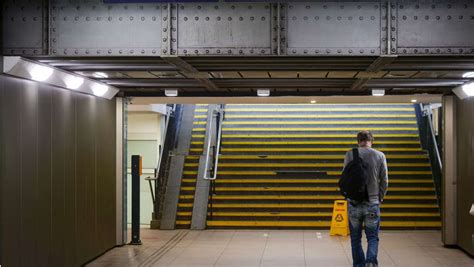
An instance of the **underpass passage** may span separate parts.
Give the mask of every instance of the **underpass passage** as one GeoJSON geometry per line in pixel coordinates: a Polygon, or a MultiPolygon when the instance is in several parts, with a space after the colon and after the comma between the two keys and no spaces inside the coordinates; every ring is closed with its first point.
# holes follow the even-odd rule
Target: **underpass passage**
{"type": "MultiPolygon", "coordinates": [[[[322,105],[268,105],[226,105],[226,113],[223,125],[221,154],[211,217],[209,206],[207,224],[208,228],[230,228],[237,229],[270,228],[274,229],[297,228],[329,228],[334,200],[342,199],[337,184],[342,169],[345,152],[356,145],[357,132],[364,129],[372,131],[375,137],[374,148],[386,153],[389,170],[389,190],[382,206],[382,229],[439,229],[441,225],[439,208],[428,155],[421,147],[414,106],[406,104],[322,105]]],[[[197,173],[198,163],[189,161],[185,165],[186,170],[183,178],[182,197],[191,198],[197,173]]],[[[204,141],[193,139],[191,151],[201,154],[204,141]]],[[[194,120],[195,127],[204,125],[206,121],[194,120]]],[[[180,216],[191,216],[190,212],[181,209],[180,216]]],[[[185,221],[180,221],[179,225],[185,225],[185,221]]]]}

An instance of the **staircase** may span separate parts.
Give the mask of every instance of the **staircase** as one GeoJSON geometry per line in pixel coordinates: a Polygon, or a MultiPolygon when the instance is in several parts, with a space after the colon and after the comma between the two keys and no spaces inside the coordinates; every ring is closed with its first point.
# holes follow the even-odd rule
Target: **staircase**
{"type": "MultiPolygon", "coordinates": [[[[374,148],[386,153],[389,170],[389,189],[382,207],[382,229],[439,229],[441,225],[438,205],[428,157],[421,147],[415,113],[413,105],[400,104],[332,105],[226,105],[221,154],[216,185],[216,194],[213,198],[213,213],[207,220],[208,228],[257,229],[292,229],[329,228],[334,200],[341,199],[337,184],[341,172],[345,152],[357,145],[355,138],[358,131],[364,129],[371,130],[375,137],[374,148]]],[[[180,225],[185,226],[184,221],[190,221],[192,206],[191,194],[197,173],[197,159],[191,156],[186,162],[179,213],[180,225]]],[[[201,127],[205,127],[205,118],[196,117],[192,153],[202,154],[203,139],[201,127]]]]}

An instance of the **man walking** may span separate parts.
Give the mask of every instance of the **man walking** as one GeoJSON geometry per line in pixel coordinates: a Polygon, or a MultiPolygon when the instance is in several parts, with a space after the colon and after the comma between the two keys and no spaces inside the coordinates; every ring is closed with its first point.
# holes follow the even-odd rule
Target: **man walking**
{"type": "MultiPolygon", "coordinates": [[[[378,236],[380,224],[380,205],[386,193],[388,185],[388,172],[386,160],[384,153],[371,148],[374,140],[373,135],[368,131],[362,131],[357,134],[358,148],[347,152],[345,156],[344,165],[344,170],[355,159],[359,161],[364,170],[365,181],[364,192],[365,197],[358,200],[348,198],[349,205],[348,210],[353,263],[353,267],[378,266],[377,258],[379,238],[378,236]],[[361,242],[362,230],[365,225],[365,232],[368,244],[367,253],[365,257],[361,242]]],[[[349,186],[351,180],[349,176],[349,186]]]]}

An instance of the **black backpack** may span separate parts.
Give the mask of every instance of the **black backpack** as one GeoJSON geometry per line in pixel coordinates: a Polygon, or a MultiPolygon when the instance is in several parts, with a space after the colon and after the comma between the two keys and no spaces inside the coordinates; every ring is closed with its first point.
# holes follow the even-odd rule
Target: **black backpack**
{"type": "Polygon", "coordinates": [[[343,171],[342,175],[339,181],[339,185],[341,194],[346,198],[360,202],[368,199],[367,185],[368,183],[368,164],[362,160],[359,156],[359,152],[357,148],[352,149],[353,156],[353,160],[347,164],[343,171]]]}

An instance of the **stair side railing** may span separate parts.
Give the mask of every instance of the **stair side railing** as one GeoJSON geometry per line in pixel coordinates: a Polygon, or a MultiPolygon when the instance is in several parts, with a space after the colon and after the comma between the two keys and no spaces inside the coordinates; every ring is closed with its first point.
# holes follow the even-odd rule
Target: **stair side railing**
{"type": "Polygon", "coordinates": [[[438,108],[442,106],[439,104],[428,104],[426,105],[420,104],[415,106],[416,112],[420,134],[420,139],[423,149],[427,151],[429,156],[435,187],[438,199],[438,203],[441,198],[441,181],[443,164],[442,162],[440,140],[436,137],[433,120],[433,108],[438,108]]]}
{"type": "Polygon", "coordinates": [[[209,217],[212,221],[213,215],[213,196],[216,195],[216,182],[218,171],[219,157],[221,153],[222,127],[225,114],[225,105],[221,104],[218,109],[213,110],[211,116],[209,120],[209,129],[208,133],[211,135],[207,137],[206,151],[205,154],[206,161],[205,162],[205,172],[203,178],[210,182],[209,199],[209,217]],[[214,146],[213,144],[213,140],[216,140],[214,146]]]}
{"type": "Polygon", "coordinates": [[[154,176],[145,178],[148,181],[153,205],[152,221],[158,221],[161,215],[161,206],[164,195],[167,182],[166,180],[169,161],[171,153],[176,146],[177,139],[176,138],[179,128],[182,113],[182,109],[181,105],[174,104],[172,105],[168,105],[167,108],[163,133],[162,140],[164,140],[162,147],[160,144],[158,148],[159,152],[159,156],[154,176]]]}

